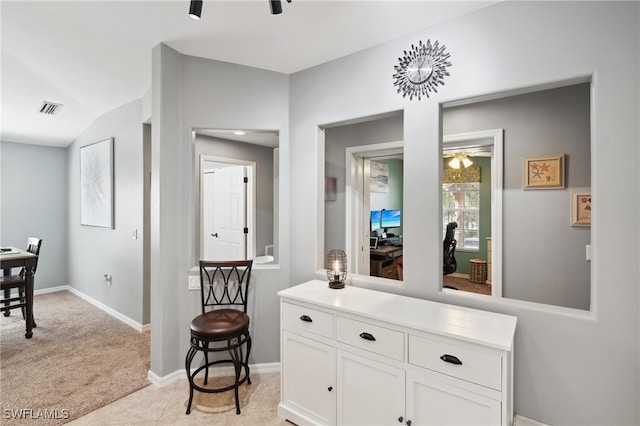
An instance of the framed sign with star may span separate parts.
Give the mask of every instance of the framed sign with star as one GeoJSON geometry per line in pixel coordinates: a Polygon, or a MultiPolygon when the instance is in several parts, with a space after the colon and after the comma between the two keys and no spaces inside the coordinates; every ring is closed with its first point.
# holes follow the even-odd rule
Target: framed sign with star
{"type": "Polygon", "coordinates": [[[524,189],[564,189],[565,185],[564,172],[564,154],[531,157],[524,157],[524,183],[523,185],[524,189]]]}

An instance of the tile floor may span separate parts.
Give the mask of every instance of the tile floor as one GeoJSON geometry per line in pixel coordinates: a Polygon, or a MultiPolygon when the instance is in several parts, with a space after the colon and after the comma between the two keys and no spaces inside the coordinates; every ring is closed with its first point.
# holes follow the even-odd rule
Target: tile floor
{"type": "MultiPolygon", "coordinates": [[[[280,399],[280,373],[251,373],[252,385],[242,384],[240,390],[240,398],[241,414],[236,416],[234,395],[233,391],[215,394],[206,394],[195,392],[191,414],[185,415],[189,394],[189,388],[187,379],[180,379],[162,388],[151,385],[73,421],[67,424],[72,426],[91,425],[208,425],[214,424],[225,425],[276,425],[291,426],[292,424],[277,417],[277,406],[280,399]]],[[[216,378],[213,386],[230,378],[216,378]]]]}

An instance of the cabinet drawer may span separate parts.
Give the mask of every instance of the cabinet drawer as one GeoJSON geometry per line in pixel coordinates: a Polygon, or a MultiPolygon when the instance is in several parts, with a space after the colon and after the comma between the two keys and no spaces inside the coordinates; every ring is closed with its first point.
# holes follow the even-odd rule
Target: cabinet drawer
{"type": "Polygon", "coordinates": [[[401,361],[404,359],[404,333],[371,324],[364,322],[345,318],[337,316],[337,340],[343,343],[363,349],[381,355],[401,361]]]}
{"type": "Polygon", "coordinates": [[[333,338],[334,320],[331,314],[302,306],[283,302],[282,305],[282,324],[283,328],[295,331],[295,330],[313,333],[322,336],[329,338],[333,338]]]}
{"type": "Polygon", "coordinates": [[[491,388],[501,391],[502,379],[502,356],[439,340],[409,335],[409,352],[408,359],[409,363],[491,388]],[[442,359],[446,354],[451,361],[459,360],[462,364],[455,364],[442,359]]]}

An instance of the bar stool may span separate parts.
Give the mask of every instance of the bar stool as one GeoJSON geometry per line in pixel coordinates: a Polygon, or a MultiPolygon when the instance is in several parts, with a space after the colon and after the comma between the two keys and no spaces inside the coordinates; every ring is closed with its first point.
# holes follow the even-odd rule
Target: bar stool
{"type": "Polygon", "coordinates": [[[190,387],[190,394],[186,414],[190,414],[195,390],[205,393],[219,393],[234,389],[235,394],[236,414],[240,414],[238,387],[245,382],[251,384],[248,361],[251,349],[251,339],[249,331],[250,319],[247,313],[247,299],[252,260],[240,261],[200,261],[200,273],[202,314],[195,317],[190,324],[191,335],[190,340],[191,344],[186,356],[185,365],[190,387]],[[203,385],[207,385],[210,366],[224,363],[233,363],[235,375],[234,384],[219,388],[206,388],[195,384],[195,377],[203,370],[205,370],[203,385]],[[205,363],[191,372],[191,363],[198,352],[204,353],[205,363]],[[209,354],[229,352],[229,359],[209,360],[209,354]],[[246,344],[246,356],[243,356],[243,348],[246,344]],[[245,374],[241,377],[243,368],[245,374]]]}

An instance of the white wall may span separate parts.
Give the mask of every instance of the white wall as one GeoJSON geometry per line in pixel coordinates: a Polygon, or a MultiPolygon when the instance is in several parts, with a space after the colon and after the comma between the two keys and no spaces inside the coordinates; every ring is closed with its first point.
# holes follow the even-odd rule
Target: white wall
{"type": "Polygon", "coordinates": [[[144,315],[143,292],[143,147],[142,100],[137,100],[110,111],[97,119],[67,148],[69,192],[68,201],[68,221],[67,226],[69,231],[68,268],[69,273],[68,284],[88,296],[124,315],[140,325],[148,324],[149,318],[144,315]],[[80,169],[79,148],[113,136],[114,168],[114,229],[100,228],[80,225],[80,189],[79,185],[80,169]],[[112,286],[107,286],[104,282],[103,274],[112,275],[112,286]],[[137,228],[138,238],[134,240],[131,233],[137,228]]]}
{"type": "MultiPolygon", "coordinates": [[[[551,424],[639,424],[640,383],[638,294],[639,224],[638,167],[625,167],[622,178],[618,161],[621,153],[632,162],[640,158],[638,146],[639,34],[638,2],[505,2],[407,37],[291,76],[291,175],[296,177],[291,183],[291,236],[307,234],[309,229],[323,228],[323,145],[317,137],[317,126],[404,108],[405,177],[404,218],[405,254],[404,286],[396,291],[409,295],[517,315],[518,323],[515,346],[515,412],[551,424]],[[593,312],[589,314],[527,303],[463,297],[439,292],[441,264],[439,212],[439,175],[441,167],[439,103],[572,79],[593,75],[592,191],[594,195],[592,285],[593,312]],[[398,56],[413,43],[429,38],[446,44],[453,65],[443,87],[427,100],[410,102],[395,93],[391,78],[398,56]],[[620,240],[620,223],[629,239],[620,240]]],[[[298,283],[313,277],[324,242],[319,238],[291,239],[291,282],[298,283]]],[[[380,288],[385,287],[360,281],[358,285],[380,288]]]]}
{"type": "Polygon", "coordinates": [[[68,194],[67,157],[65,148],[21,144],[2,141],[0,145],[0,197],[1,201],[0,218],[0,241],[3,246],[12,246],[26,249],[28,237],[37,237],[43,240],[34,283],[35,291],[67,284],[67,198],[68,194]]]}

